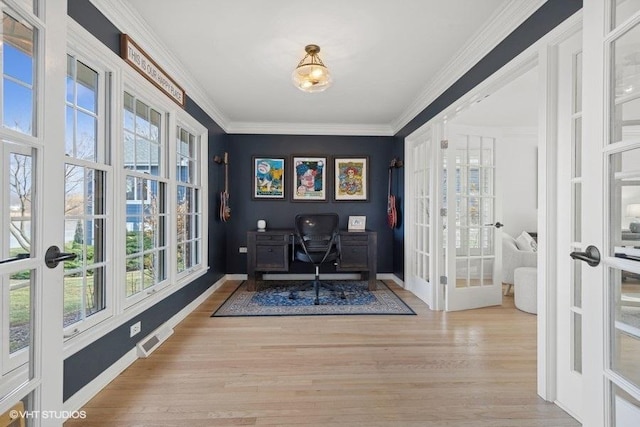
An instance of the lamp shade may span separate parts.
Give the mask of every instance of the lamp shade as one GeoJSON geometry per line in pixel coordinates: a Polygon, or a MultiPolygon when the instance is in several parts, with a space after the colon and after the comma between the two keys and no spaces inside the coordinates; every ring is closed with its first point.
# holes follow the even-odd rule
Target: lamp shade
{"type": "Polygon", "coordinates": [[[305,47],[306,55],[299,63],[293,72],[292,77],[293,82],[296,87],[303,91],[312,93],[326,90],[332,83],[332,79],[329,70],[323,63],[318,54],[320,50],[319,46],[311,44],[305,47]]]}
{"type": "Polygon", "coordinates": [[[628,204],[626,208],[626,216],[632,218],[640,218],[640,204],[628,204]]]}

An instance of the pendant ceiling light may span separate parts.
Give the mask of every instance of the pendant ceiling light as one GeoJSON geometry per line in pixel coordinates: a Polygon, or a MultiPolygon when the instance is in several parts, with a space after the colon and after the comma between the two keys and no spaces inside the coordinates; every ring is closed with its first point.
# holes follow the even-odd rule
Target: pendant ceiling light
{"type": "Polygon", "coordinates": [[[331,85],[332,81],[329,71],[318,55],[320,51],[320,47],[311,43],[305,47],[306,54],[293,72],[292,76],[295,86],[301,90],[307,92],[320,92],[325,90],[331,85]]]}

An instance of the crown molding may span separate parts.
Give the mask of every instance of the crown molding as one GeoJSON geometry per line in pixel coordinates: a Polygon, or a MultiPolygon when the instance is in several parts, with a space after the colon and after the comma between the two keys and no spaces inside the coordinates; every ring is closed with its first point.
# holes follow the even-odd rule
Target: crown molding
{"type": "Polygon", "coordinates": [[[281,134],[304,135],[325,135],[358,136],[393,136],[394,132],[391,126],[383,125],[356,125],[334,124],[302,123],[263,123],[241,122],[230,123],[226,132],[232,134],[281,134]]]}
{"type": "Polygon", "coordinates": [[[122,32],[128,34],[139,45],[175,80],[184,88],[187,95],[203,109],[226,133],[229,126],[229,121],[224,115],[208,98],[200,95],[206,93],[200,84],[193,77],[174,55],[159,42],[160,38],[147,24],[137,11],[129,6],[124,0],[89,0],[93,5],[122,32]]]}
{"type": "Polygon", "coordinates": [[[468,71],[540,7],[544,4],[547,0],[529,0],[514,2],[510,0],[506,0],[480,30],[476,32],[462,48],[452,56],[452,60],[426,85],[424,89],[411,104],[391,125],[395,134],[420,113],[433,101],[468,71]]]}

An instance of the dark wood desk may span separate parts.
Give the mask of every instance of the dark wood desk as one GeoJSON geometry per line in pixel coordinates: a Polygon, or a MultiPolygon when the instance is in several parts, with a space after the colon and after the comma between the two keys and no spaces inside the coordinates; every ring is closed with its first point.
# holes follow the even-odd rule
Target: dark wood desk
{"type": "MultiPolygon", "coordinates": [[[[264,231],[247,231],[247,268],[248,282],[247,291],[256,291],[256,281],[261,279],[264,272],[288,272],[294,235],[294,231],[290,229],[273,229],[264,231]]],[[[336,266],[336,272],[360,272],[364,280],[368,281],[368,290],[376,290],[377,258],[377,233],[373,231],[351,232],[341,230],[340,235],[341,255],[336,266]]]]}

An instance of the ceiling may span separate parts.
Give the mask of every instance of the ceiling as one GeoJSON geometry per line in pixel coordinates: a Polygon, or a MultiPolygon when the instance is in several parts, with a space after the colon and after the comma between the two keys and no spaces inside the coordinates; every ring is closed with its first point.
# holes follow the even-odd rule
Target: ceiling
{"type": "Polygon", "coordinates": [[[460,125],[473,126],[522,128],[535,128],[538,123],[538,94],[539,90],[538,77],[539,69],[534,67],[507,83],[479,101],[471,103],[455,117],[455,122],[460,125]]]}
{"type": "Polygon", "coordinates": [[[507,6],[522,0],[328,0],[311,3],[289,0],[122,0],[123,4],[142,19],[147,28],[197,84],[203,93],[198,93],[196,99],[206,99],[214,108],[227,131],[249,133],[257,129],[271,128],[276,133],[287,133],[286,128],[323,128],[357,129],[360,134],[393,134],[416,106],[436,77],[481,31],[484,26],[507,6]],[[291,82],[291,73],[304,54],[304,46],[311,43],[321,46],[320,57],[332,73],[334,85],[324,92],[309,94],[296,89],[291,82]]]}

